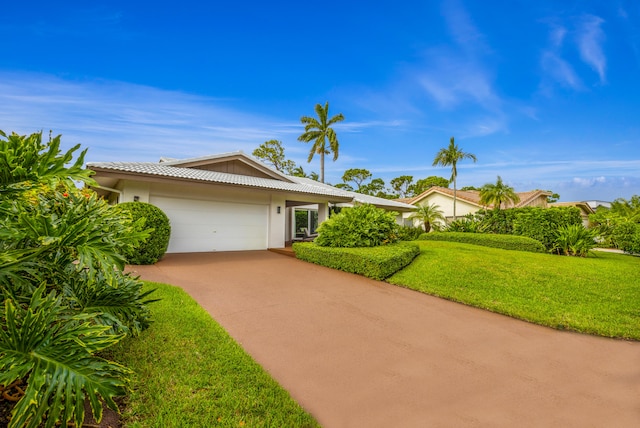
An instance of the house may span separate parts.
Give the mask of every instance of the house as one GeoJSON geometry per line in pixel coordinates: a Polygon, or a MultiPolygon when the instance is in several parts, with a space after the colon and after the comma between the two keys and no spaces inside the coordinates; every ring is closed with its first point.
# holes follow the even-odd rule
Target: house
{"type": "Polygon", "coordinates": [[[250,250],[285,247],[286,243],[295,239],[297,231],[295,212],[302,210],[315,214],[316,225],[328,218],[330,205],[350,205],[358,203],[369,203],[401,214],[413,210],[413,206],[395,201],[356,194],[307,179],[284,175],[240,151],[222,154],[178,160],[164,159],[157,163],[147,162],[91,162],[86,166],[97,173],[92,177],[98,182],[97,192],[112,203],[135,201],[151,203],[163,210],[170,220],[172,230],[168,249],[168,253],[250,250]]]}
{"type": "MultiPolygon", "coordinates": [[[[433,186],[414,198],[405,198],[398,201],[412,205],[438,205],[443,214],[448,221],[453,220],[453,206],[454,190],[447,188],[437,186],[433,186]]],[[[463,217],[468,214],[473,214],[481,209],[490,208],[494,205],[484,206],[480,203],[480,195],[479,191],[473,190],[457,190],[456,195],[456,217],[463,217]]],[[[500,208],[527,207],[548,207],[547,198],[553,194],[547,191],[536,190],[525,192],[519,192],[520,201],[516,204],[502,204],[500,208]]],[[[404,217],[408,218],[409,214],[404,217]]]]}

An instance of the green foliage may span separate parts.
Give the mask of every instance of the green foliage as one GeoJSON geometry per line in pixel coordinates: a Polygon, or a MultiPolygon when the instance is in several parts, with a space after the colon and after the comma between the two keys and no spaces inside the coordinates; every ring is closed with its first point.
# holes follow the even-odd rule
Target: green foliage
{"type": "Polygon", "coordinates": [[[129,381],[129,370],[95,355],[119,341],[123,334],[136,335],[150,323],[146,306],[148,293],[141,292],[142,282],[123,273],[124,259],[119,253],[148,236],[134,231],[130,222],[91,191],[76,189],[71,179],[91,183],[90,172],[81,169],[83,155],[67,169],[76,147],[62,155],[59,151],[59,136],[42,145],[40,133],[26,137],[13,134],[6,140],[0,139],[0,159],[4,166],[0,186],[0,299],[4,302],[0,309],[0,383],[5,386],[18,379],[28,382],[25,394],[13,408],[10,428],[65,425],[70,421],[79,426],[83,421],[85,397],[89,400],[94,415],[99,419],[102,411],[100,399],[116,411],[112,396],[123,394],[129,381]]]}
{"type": "Polygon", "coordinates": [[[413,176],[407,175],[402,175],[402,176],[394,178],[390,180],[390,184],[393,190],[397,193],[400,198],[404,198],[413,196],[413,191],[412,187],[414,186],[413,181],[413,176]]]}
{"type": "Polygon", "coordinates": [[[552,251],[558,254],[570,256],[575,256],[586,257],[596,244],[595,239],[596,234],[594,230],[588,230],[581,224],[573,224],[559,227],[556,233],[556,236],[552,251]]]}
{"type": "Polygon", "coordinates": [[[483,233],[487,230],[481,222],[477,221],[471,216],[458,219],[451,222],[447,225],[446,231],[451,232],[483,233]]]}
{"type": "Polygon", "coordinates": [[[417,206],[416,210],[410,215],[409,219],[416,219],[423,225],[425,233],[429,233],[434,225],[439,229],[439,224],[443,224],[447,222],[443,214],[443,212],[437,204],[423,204],[417,206]]]}
{"type": "Polygon", "coordinates": [[[123,251],[123,255],[129,264],[140,265],[154,264],[164,255],[167,249],[170,237],[171,229],[169,219],[161,209],[153,205],[142,202],[126,202],[116,206],[126,215],[129,215],[134,223],[133,229],[138,232],[148,231],[149,237],[135,246],[123,251]]]}
{"type": "Polygon", "coordinates": [[[454,141],[454,137],[451,137],[449,146],[445,148],[440,149],[436,155],[433,162],[433,166],[451,166],[451,170],[452,172],[450,181],[452,181],[454,186],[453,213],[454,221],[456,218],[456,204],[457,196],[456,198],[457,178],[457,163],[464,159],[471,159],[474,163],[478,160],[474,154],[463,152],[454,141]]]}
{"type": "Polygon", "coordinates": [[[413,196],[417,196],[421,194],[430,188],[435,186],[447,188],[449,187],[450,182],[448,179],[438,176],[431,176],[419,180],[410,188],[410,192],[413,196]]]}
{"type": "Polygon", "coordinates": [[[279,171],[288,174],[292,174],[295,170],[296,166],[294,161],[286,159],[282,142],[277,140],[270,140],[263,143],[251,153],[254,157],[272,166],[279,171]]]}
{"type": "Polygon", "coordinates": [[[317,231],[319,235],[315,241],[319,246],[330,247],[372,247],[398,242],[398,225],[395,221],[395,213],[367,204],[349,208],[345,208],[338,214],[332,216],[318,227],[317,231]]]}
{"type": "Polygon", "coordinates": [[[324,108],[321,104],[316,104],[315,111],[318,119],[308,116],[303,116],[300,120],[305,126],[304,133],[298,137],[298,141],[307,143],[313,142],[307,161],[311,162],[315,154],[319,154],[321,159],[320,176],[320,182],[324,182],[324,158],[325,154],[333,153],[333,161],[337,160],[339,153],[339,143],[337,135],[331,126],[344,120],[344,116],[340,113],[334,116],[329,119],[329,103],[325,102],[324,108]],[[327,139],[329,143],[329,147],[327,149],[327,139]]]}
{"type": "Polygon", "coordinates": [[[408,265],[421,252],[417,244],[408,242],[401,242],[395,244],[369,248],[339,248],[323,247],[313,243],[293,243],[293,249],[297,258],[306,261],[335,269],[358,274],[377,280],[383,280],[408,265]]]}
{"type": "Polygon", "coordinates": [[[625,221],[619,223],[614,226],[611,232],[611,238],[616,247],[627,253],[634,254],[640,254],[640,223],[636,223],[629,221],[625,221]]]}
{"type": "Polygon", "coordinates": [[[499,248],[507,250],[513,250],[533,252],[545,252],[544,246],[538,241],[534,239],[522,236],[476,233],[454,232],[448,231],[446,232],[423,234],[418,238],[421,240],[458,242],[488,247],[499,248]]]}
{"type": "Polygon", "coordinates": [[[400,226],[398,230],[398,236],[401,241],[412,241],[418,239],[423,232],[421,228],[410,226],[400,226]]]}
{"type": "Polygon", "coordinates": [[[0,374],[0,384],[8,385],[17,380],[26,378],[28,385],[23,396],[12,410],[11,427],[37,427],[43,419],[47,428],[56,426],[57,421],[71,422],[80,427],[84,419],[84,401],[86,396],[97,419],[101,419],[102,407],[100,399],[105,400],[109,408],[118,409],[112,397],[124,395],[130,372],[118,364],[95,357],[96,353],[118,342],[122,337],[107,333],[108,327],[92,324],[90,315],[80,314],[69,316],[62,299],[53,292],[46,296],[44,283],[32,295],[28,306],[18,305],[11,299],[6,299],[0,327],[0,360],[4,369],[0,374]]]}
{"type": "Polygon", "coordinates": [[[582,225],[582,220],[580,214],[580,210],[576,207],[563,207],[537,208],[531,207],[522,209],[515,219],[513,225],[513,233],[517,235],[527,236],[542,242],[546,249],[550,251],[554,249],[557,232],[561,227],[566,227],[572,225],[582,225]]]}
{"type": "Polygon", "coordinates": [[[509,186],[503,182],[501,177],[499,175],[495,184],[491,183],[485,184],[481,189],[479,193],[480,199],[480,203],[484,206],[493,205],[495,209],[499,210],[502,204],[508,205],[509,204],[516,205],[520,200],[518,194],[514,191],[513,187],[509,186]]]}
{"type": "Polygon", "coordinates": [[[500,210],[480,210],[476,213],[473,216],[474,221],[479,223],[479,227],[482,231],[487,233],[508,234],[513,234],[513,225],[515,220],[519,214],[529,209],[530,208],[510,208],[512,209],[500,210]]]}

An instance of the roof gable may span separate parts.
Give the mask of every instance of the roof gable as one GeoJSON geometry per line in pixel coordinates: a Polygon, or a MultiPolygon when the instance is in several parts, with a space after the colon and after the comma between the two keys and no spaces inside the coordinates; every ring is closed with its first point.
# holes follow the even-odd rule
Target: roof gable
{"type": "Polygon", "coordinates": [[[168,166],[197,169],[232,174],[262,178],[273,179],[288,182],[293,182],[289,177],[273,169],[272,169],[241,151],[227,153],[193,158],[166,161],[161,159],[161,164],[168,166]]]}
{"type": "MultiPolygon", "coordinates": [[[[508,204],[503,203],[501,208],[506,208],[534,206],[547,207],[547,197],[551,196],[552,192],[540,190],[534,190],[526,192],[516,192],[520,199],[518,203],[514,205],[510,203],[508,204]]],[[[427,198],[430,194],[437,193],[452,198],[455,190],[438,186],[432,186],[421,194],[407,201],[402,201],[410,204],[415,205],[427,198]]],[[[480,202],[480,192],[476,190],[457,190],[456,195],[457,200],[461,200],[479,207],[484,207],[480,202]]],[[[488,205],[487,208],[493,208],[493,205],[488,205]]]]}

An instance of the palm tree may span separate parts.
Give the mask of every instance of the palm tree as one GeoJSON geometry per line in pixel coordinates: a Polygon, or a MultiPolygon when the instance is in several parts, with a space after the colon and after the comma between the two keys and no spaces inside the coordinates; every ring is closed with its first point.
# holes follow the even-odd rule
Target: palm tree
{"type": "Polygon", "coordinates": [[[454,143],[454,137],[451,137],[449,146],[446,148],[442,148],[437,154],[433,162],[433,166],[452,166],[452,173],[450,181],[452,181],[454,185],[453,214],[454,221],[456,218],[456,211],[457,189],[456,183],[457,173],[457,162],[463,159],[472,159],[474,163],[478,160],[475,155],[470,153],[466,153],[460,150],[460,148],[454,143]]]}
{"type": "Polygon", "coordinates": [[[321,104],[316,104],[315,109],[318,119],[307,116],[302,116],[301,121],[305,126],[305,132],[298,137],[298,141],[307,142],[315,141],[308,156],[308,162],[311,162],[315,154],[319,154],[321,159],[320,174],[320,181],[324,184],[324,155],[333,153],[333,161],[338,159],[339,144],[337,136],[331,125],[344,120],[344,116],[340,113],[328,119],[329,102],[325,102],[324,108],[321,104]],[[329,141],[329,148],[327,148],[326,143],[327,138],[329,141]]]}
{"type": "Polygon", "coordinates": [[[425,204],[423,205],[418,205],[416,210],[409,218],[413,218],[417,219],[422,223],[426,233],[428,233],[431,229],[432,224],[439,220],[443,222],[446,221],[442,211],[438,205],[434,204],[429,205],[425,204]]]}
{"type": "Polygon", "coordinates": [[[496,184],[489,183],[484,185],[480,190],[480,203],[485,206],[493,204],[495,209],[499,210],[502,203],[506,204],[510,202],[514,205],[520,201],[520,196],[515,192],[513,187],[509,186],[503,182],[500,176],[497,176],[497,180],[496,184]]]}

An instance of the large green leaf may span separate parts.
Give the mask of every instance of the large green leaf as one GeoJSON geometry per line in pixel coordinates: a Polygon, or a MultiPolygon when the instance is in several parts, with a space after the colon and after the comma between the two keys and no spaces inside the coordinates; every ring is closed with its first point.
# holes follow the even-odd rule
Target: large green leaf
{"type": "Polygon", "coordinates": [[[121,365],[96,357],[95,353],[116,343],[123,337],[106,333],[109,327],[97,325],[91,321],[92,314],[68,316],[59,296],[52,292],[46,295],[44,284],[36,290],[27,306],[20,305],[9,299],[5,300],[4,311],[0,326],[0,364],[4,369],[0,374],[0,384],[7,385],[20,378],[28,378],[25,394],[13,409],[10,427],[37,427],[45,419],[45,427],[53,427],[58,421],[64,425],[71,421],[79,427],[84,419],[84,400],[88,397],[94,416],[99,420],[102,416],[101,398],[111,409],[118,410],[112,397],[125,395],[131,372],[121,365]]]}

